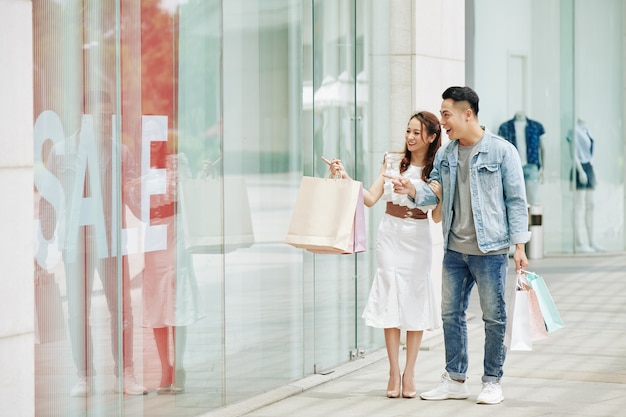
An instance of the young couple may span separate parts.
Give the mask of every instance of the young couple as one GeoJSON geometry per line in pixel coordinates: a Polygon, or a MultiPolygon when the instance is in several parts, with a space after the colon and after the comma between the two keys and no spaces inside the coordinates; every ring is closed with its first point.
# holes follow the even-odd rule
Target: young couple
{"type": "MultiPolygon", "coordinates": [[[[466,312],[473,285],[477,285],[485,330],[484,367],[481,392],[475,401],[480,404],[499,404],[504,398],[500,383],[506,352],[503,342],[506,328],[505,291],[509,246],[515,246],[513,258],[516,270],[527,269],[528,263],[524,247],[529,238],[527,206],[522,166],[517,151],[513,145],[482,127],[478,122],[479,97],[470,87],[451,87],[443,92],[439,119],[432,113],[422,111],[411,116],[406,130],[404,152],[386,154],[378,177],[369,189],[364,191],[364,202],[369,208],[382,197],[387,203],[387,210],[380,223],[377,239],[377,269],[363,315],[367,325],[384,329],[390,367],[387,396],[413,398],[418,395],[413,381],[415,364],[424,330],[439,328],[439,321],[431,272],[432,248],[430,230],[426,212],[432,209],[432,220],[443,222],[444,254],[442,269],[442,297],[441,308],[444,334],[446,365],[440,382],[434,389],[421,393],[420,397],[425,400],[466,399],[470,396],[466,381],[468,365],[466,312]],[[399,351],[401,329],[406,331],[406,358],[404,372],[400,372],[399,351]],[[450,142],[441,148],[441,128],[445,129],[450,142]]],[[[330,162],[331,172],[349,178],[340,160],[330,162]]]]}

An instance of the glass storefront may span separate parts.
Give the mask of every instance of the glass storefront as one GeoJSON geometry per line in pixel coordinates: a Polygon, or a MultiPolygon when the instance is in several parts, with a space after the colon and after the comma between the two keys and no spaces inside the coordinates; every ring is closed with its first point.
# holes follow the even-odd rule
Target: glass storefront
{"type": "MultiPolygon", "coordinates": [[[[95,0],[33,1],[34,141],[36,236],[35,274],[36,282],[35,415],[40,416],[195,416],[327,370],[384,346],[383,331],[366,327],[361,318],[375,266],[375,238],[383,204],[367,209],[368,251],[355,255],[317,255],[286,245],[285,238],[302,175],[326,177],[327,167],[320,157],[340,158],[352,177],[370,185],[390,144],[392,96],[390,46],[394,25],[389,2],[370,0],[157,0],[103,2],[95,0]]],[[[538,199],[543,215],[544,255],[572,253],[588,249],[576,243],[575,232],[589,223],[593,241],[584,243],[595,251],[624,251],[624,7],[621,1],[564,0],[480,1],[468,4],[468,80],[481,96],[481,121],[493,132],[520,111],[545,127],[538,199]],[[577,120],[585,121],[594,140],[593,161],[596,189],[580,196],[570,177],[579,143],[572,134],[577,120]],[[511,25],[509,5],[516,7],[516,23],[511,25]],[[493,36],[494,26],[508,32],[510,36],[493,36]]]]}
{"type": "Polygon", "coordinates": [[[503,1],[471,1],[475,32],[468,31],[469,56],[468,82],[475,87],[481,98],[481,121],[493,132],[516,138],[522,160],[532,171],[527,172],[527,189],[531,203],[531,220],[542,226],[531,240],[530,246],[541,247],[540,255],[579,254],[583,255],[625,251],[626,246],[624,229],[625,203],[624,187],[625,103],[626,93],[623,75],[626,57],[624,46],[624,3],[619,0],[596,2],[589,0],[503,1]],[[534,165],[533,148],[539,155],[540,167],[534,165]],[[495,31],[507,36],[492,36],[495,31]]]}
{"type": "MultiPolygon", "coordinates": [[[[371,140],[369,78],[378,78],[377,96],[388,97],[388,58],[375,57],[375,50],[385,50],[389,23],[372,20],[372,2],[348,0],[219,1],[215,0],[101,2],[79,0],[59,2],[33,1],[34,54],[35,198],[37,224],[36,291],[38,314],[35,377],[36,416],[113,415],[190,416],[236,402],[346,362],[382,344],[382,333],[366,330],[359,317],[369,290],[372,253],[320,257],[284,244],[291,213],[302,175],[326,176],[327,168],[321,156],[342,158],[352,176],[367,182],[370,163],[378,167],[385,146],[371,140]]],[[[379,211],[372,211],[367,220],[376,225],[379,211]]],[[[387,7],[376,6],[376,13],[384,13],[387,7]]],[[[389,105],[386,97],[377,106],[389,105]]]]}
{"type": "Polygon", "coordinates": [[[572,214],[571,229],[564,228],[563,252],[594,253],[623,251],[625,247],[624,145],[626,136],[625,109],[626,95],[624,73],[626,53],[624,49],[625,6],[623,1],[616,0],[603,2],[601,8],[596,1],[578,0],[573,5],[562,2],[561,9],[563,58],[571,59],[568,66],[564,62],[561,68],[562,85],[561,136],[569,147],[562,146],[562,152],[569,155],[570,166],[567,174],[568,188],[562,199],[567,199],[567,210],[572,214]]]}

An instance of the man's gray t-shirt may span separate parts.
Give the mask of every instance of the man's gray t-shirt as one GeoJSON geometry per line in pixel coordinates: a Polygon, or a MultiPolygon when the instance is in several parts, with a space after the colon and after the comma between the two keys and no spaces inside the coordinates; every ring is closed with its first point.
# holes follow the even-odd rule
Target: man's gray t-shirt
{"type": "MultiPolygon", "coordinates": [[[[463,146],[459,144],[458,149],[457,174],[455,192],[453,198],[453,215],[448,242],[448,249],[464,254],[475,255],[485,255],[478,247],[472,208],[470,182],[470,172],[471,160],[477,152],[481,141],[479,141],[474,144],[469,146],[463,146]]],[[[508,253],[508,249],[489,252],[489,254],[501,254],[508,253]]]]}

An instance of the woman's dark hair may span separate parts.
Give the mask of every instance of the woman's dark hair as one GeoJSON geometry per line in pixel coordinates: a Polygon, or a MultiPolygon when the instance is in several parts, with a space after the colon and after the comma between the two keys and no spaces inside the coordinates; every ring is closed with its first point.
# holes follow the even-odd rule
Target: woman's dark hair
{"type": "Polygon", "coordinates": [[[443,92],[442,97],[444,100],[451,99],[456,102],[463,101],[467,101],[472,109],[475,115],[477,116],[479,111],[479,98],[477,94],[474,90],[469,87],[465,86],[465,87],[454,86],[448,88],[443,92]]]}
{"type": "MultiPolygon", "coordinates": [[[[435,155],[441,144],[441,128],[439,120],[434,114],[427,111],[421,111],[414,114],[409,118],[409,122],[415,118],[421,123],[422,127],[421,133],[422,138],[430,136],[433,134],[437,135],[431,144],[430,142],[424,161],[424,166],[422,169],[422,180],[427,181],[432,170],[435,155]]],[[[409,167],[411,158],[411,154],[405,142],[404,157],[401,162],[400,167],[400,173],[405,172],[409,167]]]]}

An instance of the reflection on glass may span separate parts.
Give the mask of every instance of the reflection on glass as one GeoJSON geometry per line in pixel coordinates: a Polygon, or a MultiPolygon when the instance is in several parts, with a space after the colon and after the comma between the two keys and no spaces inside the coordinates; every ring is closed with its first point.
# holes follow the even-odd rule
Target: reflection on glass
{"type": "Polygon", "coordinates": [[[167,119],[159,116],[144,116],[143,144],[151,149],[149,174],[142,178],[141,184],[144,189],[151,190],[145,195],[151,195],[149,217],[151,226],[165,232],[165,248],[160,249],[159,234],[146,234],[145,248],[154,248],[145,252],[142,279],[143,327],[152,328],[161,370],[157,394],[179,394],[185,392],[186,376],[184,361],[187,340],[187,327],[197,321],[200,315],[197,284],[191,256],[185,249],[183,239],[177,239],[180,218],[177,201],[177,187],[179,178],[188,176],[188,166],[185,156],[169,153],[167,145],[167,119]]]}
{"type": "MultiPolygon", "coordinates": [[[[43,197],[40,201],[41,227],[44,236],[51,236],[56,232],[61,246],[66,285],[71,349],[78,380],[70,392],[70,396],[88,396],[93,394],[95,382],[94,344],[90,317],[95,274],[99,278],[110,317],[110,348],[114,363],[111,370],[119,379],[114,387],[128,394],[145,394],[145,389],[135,380],[133,362],[133,314],[131,305],[129,264],[126,256],[118,257],[116,234],[113,229],[118,223],[115,190],[118,158],[121,158],[121,170],[123,178],[137,178],[137,171],[129,151],[125,146],[114,143],[112,139],[113,105],[109,94],[103,91],[91,91],[84,97],[87,113],[83,118],[80,130],[66,139],[63,134],[53,137],[57,140],[46,158],[46,171],[51,175],[39,190],[43,197]],[[122,271],[118,274],[118,264],[121,260],[122,271]],[[123,281],[118,289],[118,275],[123,281]],[[62,190],[63,196],[53,194],[62,190]],[[122,359],[119,354],[120,337],[122,359]]],[[[37,121],[35,131],[46,138],[46,128],[47,124],[61,126],[60,119],[52,112],[44,112],[37,121]]],[[[130,199],[123,196],[121,201],[134,210],[138,207],[128,203],[130,199]]],[[[125,228],[125,212],[122,210],[121,227],[125,228]]]]}
{"type": "Polygon", "coordinates": [[[578,253],[601,251],[599,247],[595,242],[594,229],[594,191],[596,184],[596,179],[593,166],[594,140],[589,131],[585,122],[581,118],[577,118],[574,130],[570,130],[567,136],[567,140],[573,148],[572,154],[574,158],[573,165],[570,175],[570,181],[574,181],[575,193],[575,223],[574,227],[575,235],[575,251],[578,253]]]}
{"type": "Polygon", "coordinates": [[[272,389],[347,360],[346,350],[355,346],[354,258],[314,260],[283,244],[292,201],[301,176],[320,155],[344,158],[353,169],[368,163],[360,156],[356,122],[364,118],[368,87],[362,55],[354,61],[355,43],[364,48],[362,26],[355,40],[356,9],[363,10],[366,2],[357,1],[234,1],[206,0],[121,2],[113,3],[85,0],[74,2],[33,2],[35,57],[35,174],[38,242],[36,274],[39,333],[36,361],[36,415],[48,417],[74,415],[140,415],[161,416],[194,415],[272,389]],[[332,76],[337,95],[315,110],[314,95],[324,73],[332,76]],[[313,37],[324,40],[313,54],[313,37]],[[127,380],[117,380],[126,370],[127,380]]]}

